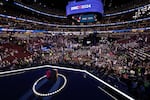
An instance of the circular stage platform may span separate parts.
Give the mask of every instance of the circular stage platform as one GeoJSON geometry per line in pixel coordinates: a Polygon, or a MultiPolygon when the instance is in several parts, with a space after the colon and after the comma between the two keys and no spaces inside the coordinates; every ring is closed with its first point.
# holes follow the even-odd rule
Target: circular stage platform
{"type": "MultiPolygon", "coordinates": [[[[58,74],[58,78],[61,78],[63,78],[64,81],[61,87],[58,89],[54,91],[47,93],[41,93],[36,90],[36,87],[38,83],[41,83],[39,82],[43,80],[48,78],[45,78],[48,76],[45,75],[43,76],[38,79],[34,84],[32,88],[32,89],[35,95],[36,94],[38,96],[43,96],[43,97],[47,96],[51,96],[58,93],[62,91],[63,88],[64,90],[64,86],[65,87],[67,83],[67,79],[64,75],[60,74],[58,74]]],[[[56,85],[57,81],[60,81],[58,79],[57,79],[56,84],[55,82],[56,85]]]]}

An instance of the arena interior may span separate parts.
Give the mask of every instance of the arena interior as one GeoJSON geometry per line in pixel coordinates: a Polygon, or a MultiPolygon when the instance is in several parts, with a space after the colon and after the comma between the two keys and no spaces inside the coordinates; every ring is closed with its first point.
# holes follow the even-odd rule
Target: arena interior
{"type": "Polygon", "coordinates": [[[150,100],[150,0],[0,0],[0,99],[3,100],[150,100]]]}

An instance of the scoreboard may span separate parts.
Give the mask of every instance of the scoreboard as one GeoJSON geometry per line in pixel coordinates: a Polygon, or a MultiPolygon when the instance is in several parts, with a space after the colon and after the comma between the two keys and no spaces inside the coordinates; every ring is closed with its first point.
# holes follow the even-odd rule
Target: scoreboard
{"type": "MultiPolygon", "coordinates": [[[[103,16],[104,12],[102,0],[72,0],[70,1],[69,1],[66,7],[66,15],[67,17],[71,17],[77,15],[82,15],[86,14],[87,16],[88,18],[87,19],[91,19],[93,18],[93,22],[94,20],[94,16],[91,14],[94,14],[98,16],[103,16]]],[[[87,17],[85,16],[82,16],[83,19],[86,19],[85,17],[87,17]]]]}
{"type": "Polygon", "coordinates": [[[89,14],[87,15],[81,15],[83,16],[79,17],[79,21],[78,22],[84,23],[89,22],[93,22],[97,21],[96,17],[97,16],[93,14],[89,14]]]}

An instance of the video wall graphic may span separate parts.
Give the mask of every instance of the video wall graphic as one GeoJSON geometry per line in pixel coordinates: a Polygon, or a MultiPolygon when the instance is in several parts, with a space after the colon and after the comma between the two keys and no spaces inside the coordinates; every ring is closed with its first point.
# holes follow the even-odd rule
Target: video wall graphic
{"type": "Polygon", "coordinates": [[[103,15],[104,13],[103,5],[102,0],[71,0],[66,7],[66,16],[71,16],[77,14],[91,13],[95,13],[103,15]]]}

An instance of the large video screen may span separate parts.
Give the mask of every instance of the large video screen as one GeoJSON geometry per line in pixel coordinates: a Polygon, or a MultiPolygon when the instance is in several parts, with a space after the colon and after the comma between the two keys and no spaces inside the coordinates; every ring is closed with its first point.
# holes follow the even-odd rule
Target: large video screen
{"type": "Polygon", "coordinates": [[[102,0],[71,0],[66,7],[66,15],[68,16],[77,14],[88,13],[95,13],[102,14],[102,16],[104,12],[102,0]]]}
{"type": "Polygon", "coordinates": [[[80,22],[83,23],[88,22],[92,22],[96,21],[96,18],[94,14],[90,14],[86,15],[82,15],[80,18],[80,22]]]}

